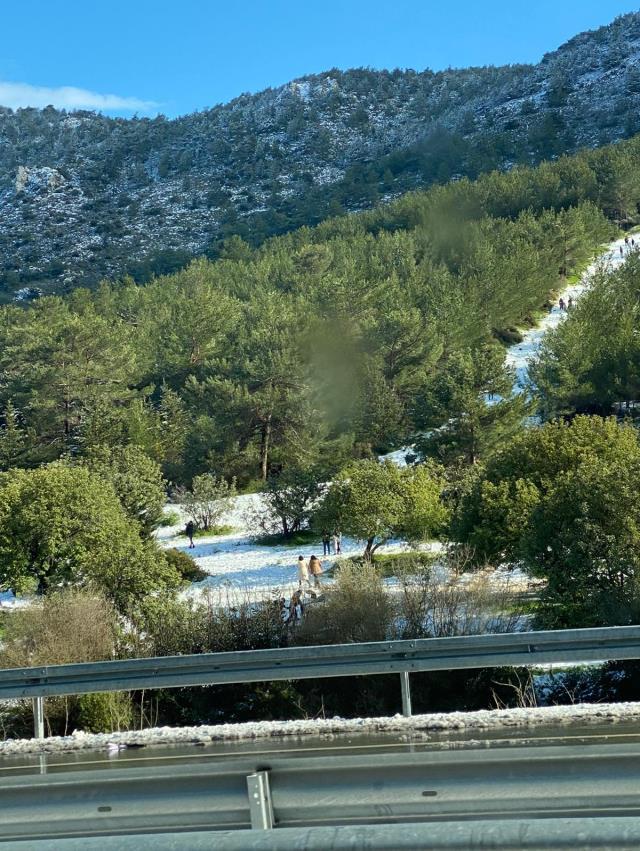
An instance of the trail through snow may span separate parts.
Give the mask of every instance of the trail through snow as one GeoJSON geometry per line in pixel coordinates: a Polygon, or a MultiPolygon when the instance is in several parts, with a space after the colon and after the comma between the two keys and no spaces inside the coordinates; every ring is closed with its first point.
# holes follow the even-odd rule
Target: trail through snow
{"type": "MultiPolygon", "coordinates": [[[[594,273],[601,268],[613,270],[623,264],[632,250],[640,250],[640,238],[633,249],[623,237],[614,241],[600,254],[594,260],[581,275],[579,281],[564,288],[560,293],[557,301],[552,308],[537,325],[524,332],[522,341],[507,348],[505,363],[515,371],[514,393],[524,392],[528,382],[528,368],[539,354],[544,337],[548,332],[557,328],[568,316],[570,311],[562,310],[559,303],[561,298],[566,305],[571,300],[575,304],[590,287],[594,273]]],[[[406,466],[408,457],[416,455],[413,446],[407,446],[387,454],[383,458],[401,466],[406,466]]],[[[500,398],[496,396],[486,402],[498,402],[500,398]]]]}
{"type": "Polygon", "coordinates": [[[566,304],[571,298],[575,304],[589,288],[595,271],[603,267],[607,269],[615,269],[624,263],[631,249],[625,243],[625,239],[621,238],[612,243],[605,252],[597,257],[586,269],[577,283],[568,286],[561,292],[558,300],[551,310],[542,319],[539,324],[525,332],[522,341],[509,347],[506,356],[506,365],[515,369],[516,377],[515,390],[519,392],[525,388],[528,380],[528,367],[540,352],[543,340],[547,332],[556,329],[567,317],[570,312],[561,310],[559,304],[560,297],[566,304]]]}

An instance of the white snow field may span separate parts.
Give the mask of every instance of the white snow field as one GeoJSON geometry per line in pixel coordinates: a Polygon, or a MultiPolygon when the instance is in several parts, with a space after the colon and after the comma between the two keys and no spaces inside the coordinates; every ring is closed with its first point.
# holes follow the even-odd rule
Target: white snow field
{"type": "MultiPolygon", "coordinates": [[[[322,553],[323,547],[320,539],[315,543],[302,546],[262,546],[254,542],[249,520],[250,513],[261,503],[260,493],[235,497],[233,510],[223,517],[221,523],[233,527],[234,531],[227,535],[198,537],[194,540],[195,548],[189,550],[187,538],[183,535],[186,519],[179,506],[171,505],[170,510],[181,514],[183,522],[177,526],[161,528],[157,536],[163,547],[176,547],[192,556],[199,567],[211,575],[206,579],[193,585],[186,593],[193,596],[212,591],[221,596],[250,600],[268,597],[273,594],[288,596],[298,587],[297,572],[298,555],[302,554],[307,558],[315,553],[327,568],[338,558],[333,553],[325,558],[322,553]]],[[[351,538],[342,537],[342,556],[348,557],[363,553],[363,544],[351,538]]],[[[405,542],[395,541],[384,546],[384,553],[404,551],[409,548],[405,542]]]]}
{"type": "Polygon", "coordinates": [[[0,743],[0,757],[21,754],[52,752],[57,753],[85,750],[105,750],[113,751],[135,745],[164,745],[194,743],[205,743],[291,737],[320,736],[329,738],[342,734],[392,733],[418,738],[429,739],[429,732],[503,730],[548,726],[627,723],[640,721],[640,702],[609,704],[579,704],[560,706],[426,714],[407,717],[402,716],[346,719],[341,718],[283,721],[268,721],[186,727],[165,727],[100,734],[91,734],[76,730],[69,736],[40,739],[8,740],[0,743]]]}
{"type": "MultiPolygon", "coordinates": [[[[233,527],[234,531],[226,535],[195,538],[195,549],[188,550],[188,541],[182,534],[186,519],[175,504],[168,507],[183,517],[180,525],[160,529],[158,535],[161,545],[167,547],[176,547],[192,556],[200,568],[209,574],[208,578],[192,586],[185,594],[196,597],[205,592],[212,592],[224,599],[239,600],[254,600],[276,595],[289,596],[297,587],[297,558],[301,552],[307,559],[312,553],[322,558],[322,544],[320,540],[311,545],[299,546],[261,546],[253,541],[248,517],[260,506],[261,494],[237,496],[232,509],[220,523],[233,527]]],[[[525,385],[528,366],[539,352],[543,337],[550,330],[557,327],[568,316],[556,304],[539,324],[525,333],[522,342],[507,349],[506,362],[516,370],[516,390],[521,391],[525,385]]],[[[579,282],[564,289],[560,296],[567,302],[570,297],[575,303],[588,288],[594,271],[602,266],[612,268],[619,266],[628,255],[629,250],[622,238],[612,243],[584,272],[579,282]]],[[[343,556],[359,555],[363,549],[362,543],[345,537],[342,543],[343,556]]],[[[404,467],[410,447],[390,453],[385,457],[404,467]]],[[[383,546],[382,553],[408,551],[406,542],[396,541],[383,546]]],[[[335,554],[323,560],[326,566],[335,562],[335,554]]],[[[437,550],[437,544],[426,549],[437,550]]]]}

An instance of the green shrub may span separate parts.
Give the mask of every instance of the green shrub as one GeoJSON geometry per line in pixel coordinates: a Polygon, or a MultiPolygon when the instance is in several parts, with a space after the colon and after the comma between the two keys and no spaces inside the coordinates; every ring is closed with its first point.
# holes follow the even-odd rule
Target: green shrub
{"type": "Polygon", "coordinates": [[[186,582],[199,582],[206,578],[208,574],[200,568],[190,556],[184,552],[176,548],[170,548],[165,551],[165,556],[170,566],[179,573],[179,574],[186,582]]]}
{"type": "Polygon", "coordinates": [[[133,719],[133,706],[130,693],[126,692],[112,692],[108,693],[96,693],[84,694],[78,698],[78,726],[86,732],[96,733],[117,731],[130,729],[133,719]]]}
{"type": "Polygon", "coordinates": [[[163,527],[175,526],[180,524],[182,520],[180,513],[176,510],[172,509],[167,509],[163,512],[160,525],[163,527]]]}
{"type": "MultiPolygon", "coordinates": [[[[415,573],[419,573],[432,564],[434,559],[433,554],[417,551],[394,553],[376,553],[373,562],[379,573],[384,577],[392,577],[415,573]]],[[[366,563],[360,555],[349,559],[352,564],[361,567],[366,563]]],[[[338,562],[336,567],[338,571],[344,562],[338,562]]]]}

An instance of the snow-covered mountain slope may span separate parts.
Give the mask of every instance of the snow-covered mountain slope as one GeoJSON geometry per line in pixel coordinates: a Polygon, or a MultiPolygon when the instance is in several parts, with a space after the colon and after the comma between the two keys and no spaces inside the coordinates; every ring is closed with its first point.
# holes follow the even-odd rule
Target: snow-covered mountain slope
{"type": "Polygon", "coordinates": [[[640,130],[636,100],[640,90],[640,12],[621,17],[607,27],[579,35],[535,65],[432,71],[331,70],[177,119],[114,119],[88,112],[66,113],[52,109],[0,110],[0,294],[29,296],[29,290],[60,291],[130,270],[140,279],[176,268],[194,254],[218,251],[221,238],[236,233],[253,241],[351,209],[360,209],[406,189],[519,162],[534,162],[585,146],[593,146],[627,137],[640,130]]]}

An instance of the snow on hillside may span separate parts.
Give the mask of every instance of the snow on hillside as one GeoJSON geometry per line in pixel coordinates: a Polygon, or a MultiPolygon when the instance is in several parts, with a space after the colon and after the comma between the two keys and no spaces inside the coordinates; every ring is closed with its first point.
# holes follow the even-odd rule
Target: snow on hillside
{"type": "MultiPolygon", "coordinates": [[[[528,367],[539,354],[544,337],[548,331],[556,329],[567,317],[569,312],[560,308],[559,300],[534,328],[529,329],[523,336],[522,342],[509,347],[506,357],[506,365],[515,369],[516,375],[515,391],[520,391],[525,388],[528,380],[528,367]]],[[[600,268],[615,269],[622,264],[631,250],[625,243],[625,239],[621,238],[609,245],[608,249],[588,266],[578,282],[563,289],[560,295],[566,305],[571,299],[575,304],[589,288],[594,272],[600,268]]],[[[637,246],[640,248],[640,239],[637,246]]]]}
{"type": "MultiPolygon", "coordinates": [[[[571,301],[575,304],[589,288],[595,271],[602,268],[609,269],[618,268],[627,258],[632,248],[623,237],[611,243],[585,270],[577,283],[567,286],[561,291],[558,301],[536,326],[523,333],[522,342],[508,346],[505,361],[506,365],[515,371],[514,393],[524,392],[528,382],[528,368],[539,354],[545,334],[558,327],[569,315],[569,311],[560,309],[560,298],[567,304],[571,301]]],[[[382,456],[380,460],[388,460],[399,466],[405,466],[415,454],[414,446],[406,446],[382,456]]],[[[486,399],[487,404],[494,404],[501,400],[498,395],[486,399]]],[[[640,237],[636,242],[635,248],[640,250],[640,237]]]]}

